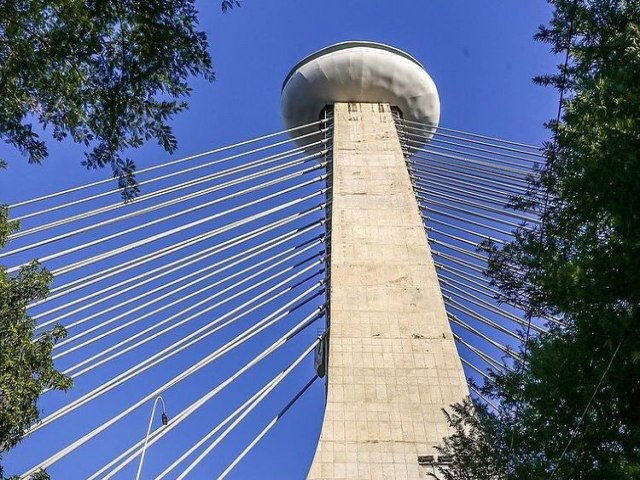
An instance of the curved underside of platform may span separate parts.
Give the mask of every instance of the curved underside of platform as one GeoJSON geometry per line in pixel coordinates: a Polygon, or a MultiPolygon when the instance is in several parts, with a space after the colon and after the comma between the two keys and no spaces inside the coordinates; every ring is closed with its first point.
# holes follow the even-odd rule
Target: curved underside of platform
{"type": "Polygon", "coordinates": [[[386,103],[398,108],[406,119],[435,127],[439,124],[440,104],[436,85],[422,65],[406,53],[389,46],[370,42],[346,42],[328,47],[307,57],[294,67],[287,77],[283,86],[281,108],[284,121],[289,128],[316,121],[324,108],[337,102],[378,103],[386,103]]]}

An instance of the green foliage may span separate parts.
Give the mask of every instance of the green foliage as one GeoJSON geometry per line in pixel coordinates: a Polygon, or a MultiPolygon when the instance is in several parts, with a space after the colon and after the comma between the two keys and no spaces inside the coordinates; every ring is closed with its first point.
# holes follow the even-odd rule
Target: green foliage
{"type": "MultiPolygon", "coordinates": [[[[186,81],[193,75],[213,80],[214,76],[205,33],[198,30],[197,12],[193,0],[150,0],[142,2],[115,1],[35,0],[8,0],[0,10],[0,109],[0,136],[28,157],[30,162],[40,163],[47,155],[47,147],[32,125],[33,120],[50,129],[56,140],[68,138],[89,148],[83,163],[88,168],[111,167],[127,199],[136,195],[135,164],[123,155],[126,149],[139,147],[147,141],[154,140],[170,153],[176,150],[177,142],[168,123],[173,116],[187,107],[185,100],[192,90],[186,81]]],[[[222,2],[223,11],[239,5],[237,1],[222,2]]]]}
{"type": "Polygon", "coordinates": [[[0,248],[2,248],[6,243],[9,237],[13,232],[17,231],[19,227],[19,223],[14,221],[9,221],[8,216],[8,209],[6,206],[0,205],[0,248]]]}
{"type": "Polygon", "coordinates": [[[452,406],[452,413],[444,411],[449,426],[453,432],[437,449],[441,455],[450,455],[455,454],[455,461],[450,467],[441,469],[440,475],[430,474],[435,478],[441,478],[445,480],[501,480],[505,478],[506,464],[505,460],[507,447],[504,442],[500,445],[496,444],[495,439],[505,439],[499,433],[506,427],[497,416],[491,414],[485,405],[473,403],[470,398],[466,398],[463,402],[452,406]],[[501,451],[497,455],[496,448],[501,451]]]}
{"type": "Polygon", "coordinates": [[[17,275],[10,277],[4,269],[0,270],[0,342],[0,451],[5,451],[17,444],[31,425],[40,418],[36,402],[43,390],[49,388],[65,390],[71,386],[72,381],[55,370],[51,357],[51,351],[54,343],[66,335],[65,329],[59,326],[32,341],[35,323],[26,313],[27,306],[30,302],[46,298],[52,275],[35,261],[21,268],[17,275]]]}
{"type": "MultiPolygon", "coordinates": [[[[501,300],[524,306],[530,315],[554,314],[562,316],[567,328],[552,327],[549,334],[531,339],[527,346],[529,362],[512,372],[493,375],[493,381],[483,386],[483,393],[500,404],[500,412],[453,416],[466,427],[455,430],[466,441],[451,436],[442,448],[463,463],[468,453],[481,450],[491,465],[505,466],[504,474],[494,478],[523,479],[595,479],[640,479],[640,273],[640,81],[640,2],[620,0],[550,0],[556,9],[549,25],[541,27],[535,38],[550,45],[553,52],[562,53],[569,46],[569,62],[555,74],[538,77],[535,82],[566,90],[561,121],[549,123],[555,141],[546,145],[547,165],[538,181],[532,181],[528,194],[513,201],[516,208],[537,210],[543,218],[540,228],[520,228],[513,242],[503,248],[485,244],[490,258],[488,274],[503,293],[501,300]]],[[[480,465],[462,463],[448,479],[484,478],[480,465]]]]}
{"type": "MultiPolygon", "coordinates": [[[[57,371],[54,366],[51,357],[52,346],[67,334],[62,326],[55,326],[51,331],[43,333],[36,341],[32,340],[36,323],[27,315],[26,310],[29,303],[46,297],[53,276],[35,261],[20,269],[17,275],[11,276],[0,265],[0,454],[15,446],[22,438],[30,426],[39,419],[37,400],[44,389],[66,390],[71,387],[71,380],[57,371]]],[[[0,205],[0,247],[4,246],[9,235],[18,229],[17,222],[7,222],[7,208],[0,205]]],[[[33,476],[33,480],[44,480],[50,478],[44,471],[33,476]]],[[[2,469],[0,465],[0,478],[3,478],[2,469]]]]}
{"type": "MultiPolygon", "coordinates": [[[[51,480],[51,478],[48,473],[44,470],[41,469],[36,472],[30,476],[28,480],[51,480]]],[[[1,466],[0,469],[0,480],[20,480],[20,476],[3,477],[5,476],[2,476],[1,466]]]]}
{"type": "Polygon", "coordinates": [[[225,12],[235,7],[240,7],[240,2],[237,0],[223,0],[221,6],[222,11],[225,12]]]}

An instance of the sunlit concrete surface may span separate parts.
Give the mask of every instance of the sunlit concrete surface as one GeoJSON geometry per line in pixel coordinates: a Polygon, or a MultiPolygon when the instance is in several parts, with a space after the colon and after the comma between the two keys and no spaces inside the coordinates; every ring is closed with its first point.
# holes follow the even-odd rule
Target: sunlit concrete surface
{"type": "Polygon", "coordinates": [[[308,478],[312,480],[361,479],[427,479],[427,467],[418,465],[418,455],[436,455],[434,448],[449,431],[442,410],[468,394],[466,382],[447,319],[438,281],[389,104],[373,103],[336,103],[334,109],[334,134],[330,264],[330,331],[327,405],[318,448],[308,478]]]}

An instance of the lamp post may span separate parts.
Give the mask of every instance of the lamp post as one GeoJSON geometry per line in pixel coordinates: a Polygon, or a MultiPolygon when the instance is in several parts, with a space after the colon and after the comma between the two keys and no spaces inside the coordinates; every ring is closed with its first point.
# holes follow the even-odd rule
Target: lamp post
{"type": "Polygon", "coordinates": [[[159,395],[155,400],[153,406],[152,411],[147,430],[140,460],[136,476],[136,480],[139,480],[146,451],[148,441],[156,408],[159,400],[162,404],[162,415],[161,417],[162,425],[165,426],[168,424],[168,418],[166,412],[165,404],[163,398],[159,395]]]}

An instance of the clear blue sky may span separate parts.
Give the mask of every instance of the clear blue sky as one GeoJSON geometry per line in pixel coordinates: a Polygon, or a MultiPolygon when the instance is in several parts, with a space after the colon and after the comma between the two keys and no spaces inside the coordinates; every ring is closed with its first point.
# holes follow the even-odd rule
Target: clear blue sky
{"type": "MultiPolygon", "coordinates": [[[[546,47],[531,40],[536,28],[550,17],[550,10],[544,1],[473,1],[465,0],[397,1],[353,0],[242,2],[242,7],[223,16],[217,0],[199,1],[201,25],[208,35],[217,78],[213,84],[194,79],[190,109],[172,122],[180,144],[176,157],[207,150],[282,128],[279,109],[281,83],[289,70],[302,57],[326,45],[345,40],[368,40],[386,43],[405,50],[424,64],[438,86],[442,107],[441,125],[536,144],[549,137],[542,124],[556,115],[557,93],[532,84],[532,76],[553,71],[556,61],[546,47]]],[[[323,388],[318,382],[236,470],[230,479],[303,479],[313,456],[322,418],[323,388]]],[[[7,204],[107,176],[108,171],[85,171],[80,165],[82,150],[75,145],[50,143],[51,157],[41,166],[29,166],[21,155],[1,144],[0,156],[9,162],[9,170],[0,173],[0,202],[7,204]]],[[[143,435],[151,405],[138,413],[128,426],[119,429],[79,455],[51,468],[55,480],[82,479],[95,456],[107,458],[125,442],[143,435]]],[[[19,473],[53,445],[61,449],[76,432],[83,430],[83,419],[78,417],[61,432],[50,430],[6,457],[8,473],[19,473]]],[[[187,432],[182,439],[169,436],[149,452],[145,463],[150,474],[188,445],[187,432]]],[[[234,445],[232,437],[228,447],[222,445],[192,478],[209,478],[220,471],[245,444],[234,445]]],[[[169,156],[154,146],[147,146],[132,154],[140,168],[167,160],[169,156]]],[[[286,401],[284,392],[257,421],[269,419],[286,401]]],[[[217,365],[220,379],[235,369],[232,361],[217,365]]],[[[124,390],[119,400],[122,406],[139,391],[124,390]]],[[[168,398],[169,411],[176,410],[180,400],[168,398]]],[[[232,403],[241,397],[230,394],[222,400],[232,403]]],[[[133,478],[131,468],[119,478],[133,478]]],[[[110,404],[103,409],[116,411],[117,406],[110,404]]]]}

